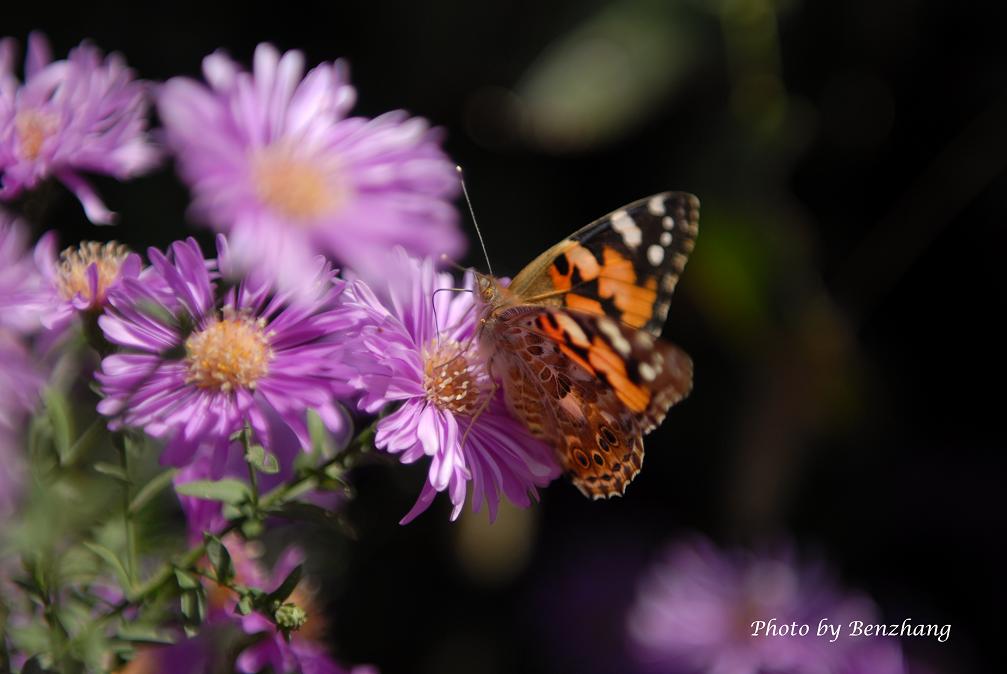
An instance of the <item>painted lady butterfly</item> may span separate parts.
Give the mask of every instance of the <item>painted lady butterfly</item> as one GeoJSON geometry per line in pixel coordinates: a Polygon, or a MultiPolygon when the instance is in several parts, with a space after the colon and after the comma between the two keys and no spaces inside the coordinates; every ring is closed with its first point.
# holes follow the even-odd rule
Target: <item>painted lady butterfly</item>
{"type": "Polygon", "coordinates": [[[669,309],[670,299],[698,234],[699,199],[689,193],[669,192],[636,201],[581,229],[532,261],[505,287],[493,276],[477,274],[481,311],[478,338],[492,373],[502,381],[508,406],[533,434],[552,445],[566,473],[583,494],[595,499],[621,495],[641,469],[644,453],[642,437],[662,423],[668,409],[691,391],[693,370],[691,358],[676,346],[658,339],[669,309]]]}

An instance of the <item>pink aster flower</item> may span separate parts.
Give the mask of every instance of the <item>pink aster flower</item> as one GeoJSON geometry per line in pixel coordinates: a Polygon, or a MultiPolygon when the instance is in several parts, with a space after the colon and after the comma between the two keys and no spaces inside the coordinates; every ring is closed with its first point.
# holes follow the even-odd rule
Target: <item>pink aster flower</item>
{"type": "Polygon", "coordinates": [[[185,78],[174,78],[164,84],[156,100],[169,145],[175,153],[179,170],[193,190],[196,215],[227,234],[236,258],[241,264],[256,263],[276,273],[283,288],[298,287],[307,262],[320,251],[371,277],[381,271],[389,247],[398,243],[415,253],[459,255],[465,245],[451,200],[456,194],[458,181],[453,165],[440,148],[440,133],[429,128],[426,121],[396,110],[373,119],[346,116],[356,98],[343,62],[323,63],[304,75],[304,56],[296,50],[281,55],[272,45],[258,45],[251,74],[220,51],[203,59],[204,84],[185,78]]]}
{"type": "Polygon", "coordinates": [[[0,210],[0,329],[6,328],[20,332],[29,332],[40,327],[42,319],[49,307],[42,277],[39,273],[28,250],[28,230],[22,223],[0,210]]]}
{"type": "Polygon", "coordinates": [[[340,308],[341,283],[322,259],[316,260],[314,282],[318,289],[312,302],[291,304],[289,293],[272,293],[270,285],[245,281],[221,289],[218,274],[232,277],[226,241],[218,236],[218,260],[205,260],[195,240],[173,243],[168,256],[150,248],[151,270],[141,278],[124,278],[110,292],[105,313],[98,320],[107,340],[122,350],[104,359],[97,377],[104,396],[97,409],[111,418],[109,427],[133,426],[167,442],[161,461],[173,465],[186,465],[202,445],[212,451],[216,477],[223,471],[232,434],[250,425],[255,441],[269,448],[275,443],[269,420],[278,418],[306,449],[311,445],[306,420],[307,409],[315,409],[332,431],[339,432],[345,422],[333,397],[349,391],[343,382],[349,372],[339,358],[340,333],[348,327],[349,318],[340,308]]]}
{"type": "Polygon", "coordinates": [[[114,217],[80,173],[87,172],[109,175],[124,180],[145,172],[156,164],[159,156],[146,135],[148,103],[145,86],[138,81],[119,55],[104,56],[94,47],[84,44],[71,51],[65,60],[53,61],[46,38],[33,32],[28,39],[24,84],[20,83],[14,73],[14,41],[7,37],[0,42],[0,198],[6,199],[14,197],[52,175],[67,186],[80,200],[89,219],[96,223],[109,223],[114,217]]]}
{"type": "Polygon", "coordinates": [[[42,318],[43,323],[49,330],[60,330],[78,313],[96,313],[103,309],[109,292],[123,278],[138,278],[142,269],[141,257],[114,241],[103,243],[88,241],[83,242],[77,247],[69,247],[57,255],[55,251],[56,239],[52,232],[42,237],[35,249],[36,262],[47,284],[50,297],[50,309],[42,318]]]}
{"type": "MultiPolygon", "coordinates": [[[[502,494],[518,506],[529,507],[532,497],[561,472],[549,447],[532,437],[525,428],[508,413],[500,391],[491,400],[492,384],[486,367],[473,340],[476,319],[471,292],[458,292],[450,274],[436,272],[432,260],[416,261],[399,249],[382,284],[374,284],[374,291],[358,280],[348,291],[347,305],[359,311],[363,326],[352,357],[361,374],[353,382],[361,391],[360,407],[372,414],[393,403],[401,406],[378,423],[375,445],[398,456],[404,464],[430,457],[428,477],[417,502],[401,523],[409,522],[429,506],[437,492],[447,491],[453,506],[452,519],[458,518],[471,484],[473,510],[478,512],[484,500],[493,520],[502,494]]],[[[465,288],[472,289],[472,275],[466,274],[465,288]]]]}
{"type": "Polygon", "coordinates": [[[705,540],[696,540],[671,546],[643,583],[627,621],[631,644],[640,661],[650,671],[665,673],[757,674],[770,671],[791,674],[904,674],[905,668],[898,640],[840,636],[833,642],[830,636],[816,636],[820,619],[846,629],[851,619],[877,623],[877,609],[867,597],[841,589],[822,565],[797,562],[789,551],[772,554],[721,551],[705,540]],[[767,634],[764,628],[759,636],[753,636],[754,622],[775,619],[777,625],[810,625],[807,636],[784,636],[767,634]]]}

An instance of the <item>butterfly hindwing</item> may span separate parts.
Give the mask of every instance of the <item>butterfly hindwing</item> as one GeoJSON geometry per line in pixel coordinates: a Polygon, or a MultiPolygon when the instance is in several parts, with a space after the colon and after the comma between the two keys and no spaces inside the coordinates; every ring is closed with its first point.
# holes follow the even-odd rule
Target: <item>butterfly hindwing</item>
{"type": "Polygon", "coordinates": [[[578,231],[541,255],[514,278],[510,290],[530,302],[566,307],[574,311],[610,317],[630,327],[658,336],[666,319],[672,295],[694,245],[698,229],[699,201],[695,196],[682,192],[666,192],[639,200],[613,212],[578,231]]]}
{"type": "Polygon", "coordinates": [[[557,308],[527,305],[509,312],[507,319],[499,322],[494,334],[493,363],[502,379],[510,409],[535,435],[553,445],[565,471],[580,490],[594,499],[622,494],[642,466],[644,454],[642,436],[660,423],[669,407],[689,393],[692,380],[692,360],[678,348],[609,318],[557,308]]]}

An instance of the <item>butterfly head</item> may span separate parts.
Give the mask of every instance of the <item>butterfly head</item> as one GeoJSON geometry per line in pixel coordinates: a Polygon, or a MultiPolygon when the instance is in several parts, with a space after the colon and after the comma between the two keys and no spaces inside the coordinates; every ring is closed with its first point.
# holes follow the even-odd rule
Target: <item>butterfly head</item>
{"type": "Polygon", "coordinates": [[[483,304],[491,306],[499,301],[502,289],[498,281],[492,276],[475,272],[477,292],[483,304]]]}

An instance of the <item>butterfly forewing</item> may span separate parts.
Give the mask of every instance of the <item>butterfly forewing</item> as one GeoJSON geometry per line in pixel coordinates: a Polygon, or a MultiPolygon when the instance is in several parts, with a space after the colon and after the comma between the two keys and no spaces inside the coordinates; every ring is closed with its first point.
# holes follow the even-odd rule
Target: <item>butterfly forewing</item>
{"type": "Polygon", "coordinates": [[[539,303],[597,315],[606,315],[632,328],[644,330],[655,336],[660,333],[667,315],[672,295],[691,252],[698,232],[699,200],[693,195],[682,192],[666,192],[636,201],[586,226],[538,257],[513,279],[510,290],[530,303],[539,303]]]}

